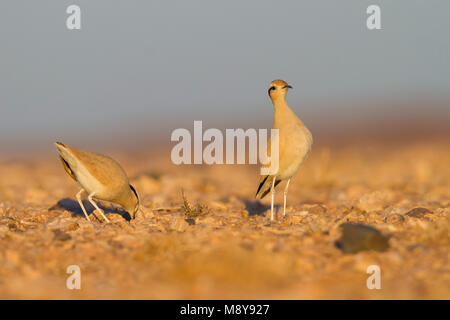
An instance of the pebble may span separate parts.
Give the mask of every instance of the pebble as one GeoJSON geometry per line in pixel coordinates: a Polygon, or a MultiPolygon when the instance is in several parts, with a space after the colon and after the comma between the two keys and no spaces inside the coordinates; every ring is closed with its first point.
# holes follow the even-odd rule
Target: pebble
{"type": "Polygon", "coordinates": [[[404,222],[405,220],[404,216],[399,214],[392,214],[385,218],[385,222],[391,224],[400,224],[404,222]]]}
{"type": "Polygon", "coordinates": [[[170,231],[184,232],[189,226],[188,222],[186,222],[185,218],[178,216],[180,217],[175,217],[172,219],[168,229],[170,231]]]}
{"type": "Polygon", "coordinates": [[[425,208],[421,207],[417,207],[409,211],[404,215],[417,218],[422,218],[428,213],[429,213],[433,212],[425,208]]]}
{"type": "Polygon", "coordinates": [[[78,229],[80,227],[78,223],[73,221],[73,219],[67,218],[63,218],[57,217],[46,224],[46,227],[52,230],[59,230],[65,232],[70,231],[74,231],[78,229]]]}
{"type": "Polygon", "coordinates": [[[359,200],[357,204],[358,208],[366,212],[373,211],[383,210],[386,206],[387,204],[387,200],[388,196],[386,192],[378,191],[376,191],[371,193],[365,194],[359,198],[359,200]]]}
{"type": "Polygon", "coordinates": [[[389,238],[385,236],[379,231],[375,228],[364,224],[359,224],[343,223],[340,227],[342,231],[342,235],[340,239],[335,242],[336,247],[338,247],[342,252],[347,253],[355,253],[366,250],[383,251],[387,250],[389,247],[389,238]]]}
{"type": "Polygon", "coordinates": [[[69,234],[58,229],[54,229],[56,230],[52,230],[54,234],[54,240],[61,241],[66,241],[72,239],[72,238],[69,234]]]}

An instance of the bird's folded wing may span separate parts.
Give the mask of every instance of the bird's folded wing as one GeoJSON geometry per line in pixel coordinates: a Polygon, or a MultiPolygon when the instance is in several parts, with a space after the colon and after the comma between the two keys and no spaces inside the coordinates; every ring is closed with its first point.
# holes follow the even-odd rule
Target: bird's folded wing
{"type": "MultiPolygon", "coordinates": [[[[261,177],[261,181],[257,190],[256,197],[261,199],[263,198],[270,192],[272,185],[274,177],[275,176],[271,176],[267,175],[268,176],[263,176],[261,177]]],[[[274,188],[282,181],[280,180],[275,180],[274,188]]]]}

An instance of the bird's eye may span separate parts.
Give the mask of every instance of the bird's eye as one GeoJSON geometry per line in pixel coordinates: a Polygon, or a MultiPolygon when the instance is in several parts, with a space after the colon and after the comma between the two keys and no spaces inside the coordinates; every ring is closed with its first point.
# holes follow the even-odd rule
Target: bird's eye
{"type": "Polygon", "coordinates": [[[276,90],[276,87],[275,86],[271,86],[268,90],[268,93],[270,97],[270,93],[272,90],[276,90]]]}

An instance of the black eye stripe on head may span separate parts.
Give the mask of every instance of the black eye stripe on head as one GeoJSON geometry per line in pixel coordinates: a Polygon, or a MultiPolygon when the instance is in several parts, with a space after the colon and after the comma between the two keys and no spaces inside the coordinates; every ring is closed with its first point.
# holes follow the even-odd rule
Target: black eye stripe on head
{"type": "Polygon", "coordinates": [[[270,93],[272,90],[276,90],[276,87],[275,86],[271,86],[268,90],[268,93],[270,97],[270,93]]]}
{"type": "Polygon", "coordinates": [[[135,195],[139,203],[139,197],[134,187],[130,184],[129,186],[132,191],[135,195]]]}

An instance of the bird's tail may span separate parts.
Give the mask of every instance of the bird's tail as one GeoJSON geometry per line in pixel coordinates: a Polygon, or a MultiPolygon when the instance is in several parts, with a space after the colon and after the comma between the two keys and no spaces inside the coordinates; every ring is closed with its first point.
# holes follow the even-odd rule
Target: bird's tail
{"type": "Polygon", "coordinates": [[[67,146],[64,144],[60,142],[56,142],[55,145],[57,149],[58,154],[65,170],[76,182],[77,180],[74,173],[68,161],[71,161],[66,158],[70,156],[70,154],[67,149],[67,146]]]}
{"type": "MultiPolygon", "coordinates": [[[[267,175],[262,177],[261,181],[257,190],[256,197],[261,199],[263,198],[270,192],[272,185],[274,177],[274,176],[267,175]]],[[[282,181],[280,180],[275,180],[274,188],[275,187],[282,181]]]]}

